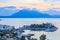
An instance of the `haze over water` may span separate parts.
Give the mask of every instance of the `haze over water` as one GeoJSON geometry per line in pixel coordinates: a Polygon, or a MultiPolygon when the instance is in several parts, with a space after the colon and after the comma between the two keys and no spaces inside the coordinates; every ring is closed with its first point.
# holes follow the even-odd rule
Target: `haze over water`
{"type": "Polygon", "coordinates": [[[52,40],[60,40],[60,18],[0,18],[1,19],[0,24],[8,25],[15,26],[15,28],[22,27],[24,25],[37,24],[45,23],[48,22],[53,24],[59,29],[57,31],[53,32],[49,32],[37,31],[33,32],[35,31],[26,31],[26,33],[34,33],[35,35],[35,39],[37,37],[38,38],[42,33],[43,35],[43,33],[47,35],[47,39],[52,40]]]}

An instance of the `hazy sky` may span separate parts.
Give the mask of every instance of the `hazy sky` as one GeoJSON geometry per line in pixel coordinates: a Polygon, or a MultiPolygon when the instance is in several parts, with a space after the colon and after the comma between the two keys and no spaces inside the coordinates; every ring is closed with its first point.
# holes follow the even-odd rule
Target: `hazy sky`
{"type": "Polygon", "coordinates": [[[43,10],[52,9],[52,8],[60,10],[60,0],[0,0],[0,6],[16,6],[17,8],[22,7],[35,8],[40,9],[38,10],[43,10]]]}

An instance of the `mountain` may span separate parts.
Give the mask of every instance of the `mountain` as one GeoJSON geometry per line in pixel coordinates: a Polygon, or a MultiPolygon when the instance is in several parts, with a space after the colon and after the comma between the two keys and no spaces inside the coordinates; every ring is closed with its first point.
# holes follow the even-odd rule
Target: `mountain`
{"type": "Polygon", "coordinates": [[[60,11],[59,11],[55,9],[51,9],[43,11],[43,13],[49,14],[52,15],[60,15],[60,11]]]}
{"type": "Polygon", "coordinates": [[[50,17],[55,18],[60,18],[60,15],[53,15],[50,17]]]}
{"type": "Polygon", "coordinates": [[[48,10],[48,11],[41,12],[40,10],[37,10],[37,9],[33,8],[32,9],[26,8],[20,10],[15,10],[15,7],[11,6],[0,8],[0,18],[60,18],[60,15],[50,15],[55,13],[55,14],[58,14],[59,12],[57,13],[57,10],[56,13],[55,13],[55,11],[52,10],[48,10]],[[1,16],[1,13],[3,16],[1,16]],[[12,9],[14,9],[13,11],[12,9]],[[2,14],[3,11],[3,14],[2,14]],[[11,9],[9,10],[9,9],[11,9]],[[4,10],[4,11],[3,10],[4,10]],[[4,15],[3,14],[4,14],[4,15]],[[10,14],[10,15],[9,15],[10,14]],[[7,15],[8,15],[8,16],[7,15]]]}
{"type": "Polygon", "coordinates": [[[51,16],[51,18],[60,18],[60,10],[59,12],[60,9],[51,9],[44,11],[44,13],[52,15],[51,16]]]}
{"type": "Polygon", "coordinates": [[[3,6],[5,7],[0,7],[0,16],[9,16],[13,14],[18,11],[15,6],[3,6]]]}
{"type": "Polygon", "coordinates": [[[12,15],[11,17],[20,18],[45,18],[52,17],[50,15],[42,13],[39,11],[35,9],[35,10],[28,9],[25,9],[21,10],[18,12],[12,15]]]}

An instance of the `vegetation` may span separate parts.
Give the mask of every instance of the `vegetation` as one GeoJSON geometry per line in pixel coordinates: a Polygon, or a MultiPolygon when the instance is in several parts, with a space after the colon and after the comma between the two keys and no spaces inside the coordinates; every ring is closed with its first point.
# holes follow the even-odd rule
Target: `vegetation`
{"type": "Polygon", "coordinates": [[[8,39],[4,36],[0,36],[0,40],[6,40],[8,39]]]}
{"type": "Polygon", "coordinates": [[[41,24],[31,24],[30,27],[35,28],[47,28],[49,26],[47,25],[53,26],[55,26],[50,23],[43,23],[41,24]]]}
{"type": "Polygon", "coordinates": [[[47,35],[43,34],[40,36],[40,40],[46,40],[46,36],[47,35]]]}
{"type": "Polygon", "coordinates": [[[55,27],[56,26],[51,23],[43,23],[41,24],[34,24],[28,25],[21,27],[24,28],[26,30],[37,31],[41,31],[52,32],[56,31],[58,29],[55,27]]]}
{"type": "Polygon", "coordinates": [[[32,38],[31,40],[38,40],[36,38],[32,38]]]}
{"type": "Polygon", "coordinates": [[[22,35],[21,40],[25,40],[25,36],[23,36],[22,35]]]}
{"type": "MultiPolygon", "coordinates": [[[[21,38],[21,40],[25,40],[25,37],[27,36],[25,36],[21,34],[25,31],[24,30],[28,29],[29,30],[38,30],[36,31],[41,30],[46,31],[44,30],[53,28],[54,29],[54,27],[57,28],[55,26],[50,23],[43,23],[41,24],[35,24],[27,25],[26,27],[26,25],[21,28],[19,28],[15,29],[15,27],[6,25],[0,25],[0,40],[5,40],[7,38],[21,38]],[[22,36],[21,37],[21,35],[22,35],[22,36]]],[[[44,34],[40,36],[40,40],[46,40],[46,35],[44,34]]],[[[29,39],[27,40],[38,40],[33,38],[32,39],[30,38],[32,37],[27,34],[29,37],[26,37],[29,39]]],[[[56,30],[57,29],[54,30],[55,32],[56,30]]],[[[33,36],[34,36],[34,35],[33,34],[33,36]]]]}

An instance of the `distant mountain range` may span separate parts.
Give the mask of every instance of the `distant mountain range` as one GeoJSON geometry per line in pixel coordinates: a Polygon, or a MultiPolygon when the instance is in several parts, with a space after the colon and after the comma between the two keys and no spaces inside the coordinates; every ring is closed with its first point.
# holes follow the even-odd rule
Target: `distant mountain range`
{"type": "Polygon", "coordinates": [[[60,11],[57,10],[59,9],[48,9],[50,10],[46,10],[42,12],[44,13],[52,15],[60,15],[60,11]]]}
{"type": "MultiPolygon", "coordinates": [[[[10,16],[0,16],[0,18],[60,18],[60,15],[50,15],[49,12],[43,13],[41,11],[37,11],[39,10],[32,8],[34,9],[23,9],[17,12],[16,13],[16,9],[15,11],[13,10],[15,12],[13,13],[12,11],[13,15],[12,13],[10,16]]],[[[9,10],[14,9],[17,8],[13,6],[9,6],[7,7],[2,7],[5,8],[4,10],[8,8],[8,10],[11,9],[9,10]]],[[[3,13],[5,13],[7,15],[7,12],[10,13],[12,12],[10,11],[3,11],[3,13]]],[[[2,12],[2,10],[1,12],[2,8],[0,8],[0,12],[1,10],[0,14],[2,12]]]]}
{"type": "Polygon", "coordinates": [[[24,10],[20,10],[19,12],[12,14],[14,15],[8,16],[0,16],[1,17],[6,18],[4,17],[9,18],[46,18],[51,17],[51,16],[47,14],[41,13],[40,12],[35,10],[23,9],[24,10]]]}
{"type": "Polygon", "coordinates": [[[10,16],[18,11],[15,6],[7,6],[3,7],[0,7],[0,16],[10,16]]]}
{"type": "Polygon", "coordinates": [[[34,10],[25,9],[21,10],[18,12],[12,15],[12,17],[17,17],[20,18],[18,17],[25,18],[35,18],[46,17],[50,17],[50,15],[42,13],[36,10],[34,10]]]}

